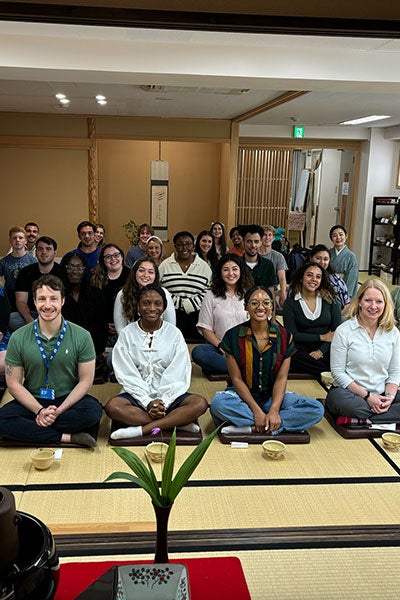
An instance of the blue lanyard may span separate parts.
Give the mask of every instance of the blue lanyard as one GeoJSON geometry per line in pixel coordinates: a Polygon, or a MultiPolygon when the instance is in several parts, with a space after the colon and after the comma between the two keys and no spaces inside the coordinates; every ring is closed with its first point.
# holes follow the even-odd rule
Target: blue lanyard
{"type": "Polygon", "coordinates": [[[57,340],[55,345],[49,358],[48,359],[41,340],[39,335],[38,324],[38,318],[34,322],[34,332],[36,340],[38,346],[44,363],[46,368],[46,376],[45,385],[48,386],[49,367],[51,362],[54,358],[59,348],[64,337],[66,331],[67,321],[63,318],[63,324],[57,340]]]}

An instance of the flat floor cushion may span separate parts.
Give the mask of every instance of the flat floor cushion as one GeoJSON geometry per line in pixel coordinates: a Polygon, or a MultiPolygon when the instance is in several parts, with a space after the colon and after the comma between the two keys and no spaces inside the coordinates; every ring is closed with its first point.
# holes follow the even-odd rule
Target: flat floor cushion
{"type": "Polygon", "coordinates": [[[310,434],[306,431],[301,432],[283,432],[280,434],[276,435],[257,433],[249,433],[245,434],[231,433],[227,434],[219,433],[218,436],[222,444],[229,444],[232,442],[246,442],[250,444],[260,444],[267,440],[278,440],[286,444],[306,444],[310,443],[310,434]]]}
{"type": "MultiPolygon", "coordinates": [[[[367,426],[355,427],[350,427],[347,425],[337,425],[336,418],[328,409],[329,408],[325,407],[325,418],[330,424],[343,438],[348,439],[376,438],[380,438],[385,431],[386,430],[372,429],[367,426]]],[[[398,425],[396,429],[399,429],[398,425]]]]}
{"type": "MultiPolygon", "coordinates": [[[[173,431],[162,431],[162,439],[160,433],[156,436],[150,434],[132,438],[127,438],[116,440],[109,438],[109,444],[112,446],[145,446],[150,443],[156,441],[162,441],[166,443],[169,443],[173,431]]],[[[201,431],[197,433],[188,432],[177,429],[176,434],[176,441],[177,445],[199,445],[203,438],[201,431]]],[[[121,424],[113,421],[111,425],[111,432],[121,427],[121,424]]]]}

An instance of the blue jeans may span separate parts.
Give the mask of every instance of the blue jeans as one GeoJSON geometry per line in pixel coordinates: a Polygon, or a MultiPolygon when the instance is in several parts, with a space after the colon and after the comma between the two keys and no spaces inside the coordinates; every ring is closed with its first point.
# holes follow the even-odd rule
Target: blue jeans
{"type": "MultiPolygon", "coordinates": [[[[273,432],[275,435],[284,431],[302,431],[319,422],[322,418],[324,414],[324,408],[321,402],[311,398],[302,396],[291,392],[286,392],[280,408],[279,413],[281,420],[281,425],[279,429],[273,432]]],[[[233,387],[229,387],[225,391],[216,393],[212,401],[210,409],[212,415],[217,423],[227,421],[237,427],[253,426],[255,422],[253,413],[249,407],[239,396],[235,391],[233,387]]],[[[272,397],[266,401],[259,404],[264,413],[268,413],[272,402],[272,397]]]]}
{"type": "Polygon", "coordinates": [[[192,358],[195,363],[199,365],[206,374],[224,374],[228,373],[226,358],[220,353],[216,347],[209,343],[201,344],[195,347],[192,351],[192,358]]]}

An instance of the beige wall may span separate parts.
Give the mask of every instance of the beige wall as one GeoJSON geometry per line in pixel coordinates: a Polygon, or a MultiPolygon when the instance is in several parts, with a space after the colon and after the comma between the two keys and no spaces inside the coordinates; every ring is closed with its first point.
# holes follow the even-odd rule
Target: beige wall
{"type": "MultiPolygon", "coordinates": [[[[157,160],[159,156],[159,142],[108,140],[100,140],[98,144],[99,158],[99,221],[105,225],[107,232],[107,240],[116,242],[126,250],[129,246],[122,225],[131,219],[139,224],[150,220],[150,166],[152,160],[157,160]]],[[[161,159],[169,162],[168,236],[170,240],[178,230],[187,229],[195,234],[219,217],[220,177],[220,165],[221,145],[216,143],[174,142],[161,142],[161,159]]],[[[165,246],[170,253],[172,246],[168,242],[165,246]]]]}
{"type": "Polygon", "coordinates": [[[88,218],[87,182],[87,152],[83,150],[0,148],[0,188],[1,202],[0,237],[0,255],[3,256],[9,250],[8,231],[14,225],[24,226],[27,221],[34,221],[39,224],[41,234],[53,237],[58,241],[60,255],[77,245],[76,225],[80,221],[88,218]]]}

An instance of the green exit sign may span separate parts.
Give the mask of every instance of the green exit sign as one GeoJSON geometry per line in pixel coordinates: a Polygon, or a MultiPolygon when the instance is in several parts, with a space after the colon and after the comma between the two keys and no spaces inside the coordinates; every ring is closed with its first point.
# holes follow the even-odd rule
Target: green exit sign
{"type": "Polygon", "coordinates": [[[304,138],[305,136],[305,128],[303,127],[298,126],[294,126],[293,131],[293,137],[296,138],[304,138]]]}

